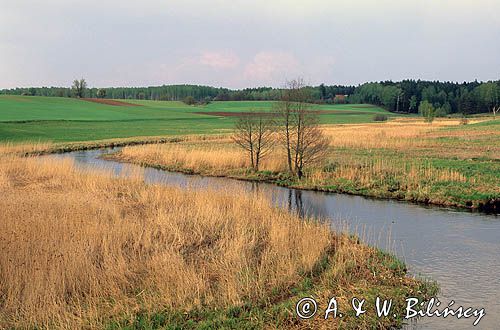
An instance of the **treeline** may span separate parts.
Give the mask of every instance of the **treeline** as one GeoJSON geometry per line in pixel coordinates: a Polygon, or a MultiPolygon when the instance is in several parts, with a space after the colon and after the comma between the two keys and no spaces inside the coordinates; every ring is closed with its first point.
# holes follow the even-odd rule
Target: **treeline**
{"type": "Polygon", "coordinates": [[[367,103],[381,106],[390,111],[396,112],[417,113],[421,102],[426,101],[432,105],[436,110],[436,116],[443,116],[455,113],[470,114],[484,112],[488,112],[500,104],[500,81],[493,81],[481,83],[476,81],[472,82],[457,83],[451,82],[404,80],[400,82],[395,82],[389,81],[377,83],[368,83],[361,85],[356,88],[355,93],[348,98],[349,102],[354,103],[367,103]]]}
{"type": "MultiPolygon", "coordinates": [[[[356,88],[353,86],[342,86],[338,85],[328,86],[322,84],[316,87],[310,86],[303,87],[303,89],[307,91],[308,99],[307,101],[314,103],[346,103],[347,99],[343,97],[353,94],[356,88]]],[[[240,90],[227,90],[217,95],[215,100],[233,101],[248,100],[252,101],[253,100],[260,101],[258,100],[276,101],[280,100],[283,93],[283,89],[280,89],[268,87],[262,87],[258,88],[248,88],[240,90]]]]}
{"type": "MultiPolygon", "coordinates": [[[[188,96],[192,96],[197,100],[202,100],[206,98],[214,99],[217,95],[231,92],[228,89],[194,85],[162,85],[164,86],[142,87],[122,87],[100,88],[85,88],[84,97],[93,98],[100,97],[98,91],[104,90],[105,98],[112,99],[139,99],[156,100],[171,101],[182,100],[188,96]]],[[[66,88],[58,87],[31,87],[25,88],[5,89],[0,91],[0,94],[21,95],[58,97],[74,97],[74,89],[70,87],[66,88]]]]}
{"type": "MultiPolygon", "coordinates": [[[[365,103],[377,105],[394,112],[417,113],[421,102],[426,101],[433,105],[436,110],[436,116],[442,116],[455,113],[471,114],[490,111],[500,105],[500,81],[493,81],[481,83],[476,81],[463,83],[413,80],[404,80],[399,82],[389,81],[363,84],[358,86],[324,85],[303,87],[308,90],[309,102],[320,103],[365,103]]],[[[248,88],[239,90],[193,85],[165,85],[150,87],[133,87],[89,88],[84,93],[85,97],[101,97],[117,99],[183,100],[189,97],[198,102],[224,101],[261,100],[275,101],[280,99],[284,90],[270,87],[248,88]]],[[[2,89],[0,90],[2,94],[66,97],[74,96],[74,91],[70,88],[54,87],[2,89]]]]}
{"type": "MultiPolygon", "coordinates": [[[[85,97],[93,98],[100,97],[99,91],[104,89],[104,98],[117,99],[138,99],[172,101],[178,101],[183,100],[187,97],[192,97],[197,101],[233,101],[252,100],[275,101],[280,99],[283,90],[269,87],[248,88],[240,90],[232,90],[225,88],[218,88],[206,86],[192,85],[165,85],[153,87],[122,87],[100,88],[88,88],[85,92],[85,97]]],[[[70,88],[52,87],[32,87],[0,90],[0,94],[41,96],[64,97],[70,97],[74,96],[74,89],[70,88]]],[[[309,93],[311,102],[334,100],[335,95],[348,95],[354,93],[355,87],[335,86],[328,86],[322,85],[318,87],[304,87],[309,93]]]]}

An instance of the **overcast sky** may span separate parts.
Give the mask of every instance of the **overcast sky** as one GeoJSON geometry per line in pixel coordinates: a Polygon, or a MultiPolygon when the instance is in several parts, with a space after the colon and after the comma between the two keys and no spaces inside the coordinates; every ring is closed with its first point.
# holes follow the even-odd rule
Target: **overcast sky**
{"type": "Polygon", "coordinates": [[[69,86],[74,78],[85,77],[90,86],[139,86],[188,83],[236,88],[260,86],[282,86],[286,80],[302,75],[308,84],[356,84],[368,81],[397,80],[408,78],[455,81],[500,79],[500,0],[354,0],[346,1],[324,0],[208,0],[204,1],[184,0],[0,0],[0,88],[35,86],[69,86]]]}

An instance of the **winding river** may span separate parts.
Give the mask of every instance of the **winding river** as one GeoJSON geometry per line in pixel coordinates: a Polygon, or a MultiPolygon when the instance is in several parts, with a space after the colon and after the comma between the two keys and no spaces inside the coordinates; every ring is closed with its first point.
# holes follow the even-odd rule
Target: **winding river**
{"type": "MultiPolygon", "coordinates": [[[[475,328],[480,329],[500,329],[500,218],[497,216],[438,208],[430,208],[408,203],[389,200],[377,200],[357,196],[290,189],[268,184],[247,182],[224,178],[214,178],[173,173],[150,168],[142,169],[145,182],[175,186],[208,187],[219,189],[234,188],[256,191],[267,195],[273,202],[304,214],[317,216],[328,219],[334,228],[346,228],[358,234],[368,243],[390,251],[406,262],[411,273],[434,279],[439,283],[441,289],[439,300],[446,306],[451,300],[455,301],[455,308],[460,305],[466,307],[485,308],[486,314],[475,328]]],[[[43,156],[58,159],[72,158],[79,167],[111,170],[116,176],[123,176],[139,166],[100,159],[101,154],[112,151],[107,149],[71,152],[63,154],[43,156]]],[[[451,316],[447,318],[426,317],[407,326],[408,329],[470,329],[475,318],[458,319],[451,316]]]]}

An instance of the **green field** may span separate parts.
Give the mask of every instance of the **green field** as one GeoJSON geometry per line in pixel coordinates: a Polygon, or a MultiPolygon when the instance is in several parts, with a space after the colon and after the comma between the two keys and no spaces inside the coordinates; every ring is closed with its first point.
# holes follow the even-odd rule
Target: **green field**
{"type": "MultiPolygon", "coordinates": [[[[84,141],[141,136],[160,136],[167,135],[215,133],[230,129],[234,126],[235,117],[229,117],[199,114],[199,112],[246,112],[254,109],[258,111],[271,110],[273,102],[260,101],[214,102],[205,106],[188,106],[181,102],[164,101],[126,100],[140,106],[118,106],[101,104],[78,99],[66,98],[17,96],[0,96],[0,141],[50,141],[57,142],[84,141]]],[[[380,108],[369,105],[320,105],[313,108],[325,112],[320,115],[322,123],[333,124],[371,122],[375,113],[383,113],[389,116],[396,116],[380,108]]]]}

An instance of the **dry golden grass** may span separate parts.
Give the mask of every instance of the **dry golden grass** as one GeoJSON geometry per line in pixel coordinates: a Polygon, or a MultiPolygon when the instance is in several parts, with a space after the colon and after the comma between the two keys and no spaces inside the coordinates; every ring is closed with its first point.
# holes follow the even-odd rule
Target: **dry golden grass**
{"type": "MultiPolygon", "coordinates": [[[[460,119],[438,119],[430,125],[421,119],[397,119],[390,122],[347,125],[334,125],[324,126],[324,132],[329,136],[332,146],[336,147],[364,149],[388,149],[400,151],[410,151],[417,152],[422,149],[427,151],[437,149],[436,151],[441,152],[446,145],[436,138],[450,135],[450,132],[439,130],[445,127],[460,126],[460,119]]],[[[488,132],[460,130],[454,133],[454,136],[467,136],[474,137],[486,134],[492,136],[498,132],[492,131],[488,132]]],[[[470,124],[480,122],[480,120],[470,121],[470,124]]]]}
{"type": "Polygon", "coordinates": [[[302,272],[309,272],[332,243],[332,233],[326,225],[304,220],[272,206],[262,197],[235,193],[177,189],[143,184],[139,176],[130,180],[110,178],[110,174],[80,173],[71,162],[5,157],[0,160],[0,296],[0,327],[87,328],[98,328],[110,317],[130,316],[140,308],[151,309],[170,307],[183,310],[202,305],[226,306],[264,297],[271,288],[286,288],[300,280],[302,272]]]}
{"type": "Polygon", "coordinates": [[[308,174],[308,178],[313,185],[320,186],[327,184],[333,180],[343,179],[359,183],[362,186],[370,186],[375,182],[389,178],[398,178],[400,189],[409,190],[423,189],[431,184],[441,182],[475,182],[475,178],[468,178],[458,171],[447,168],[442,169],[436,168],[425,162],[410,160],[404,160],[379,157],[375,157],[360,164],[359,160],[352,158],[350,163],[347,156],[332,170],[326,171],[322,168],[314,169],[308,174]]]}
{"type": "Polygon", "coordinates": [[[117,138],[94,141],[72,142],[61,142],[57,143],[48,141],[22,142],[0,142],[0,157],[9,156],[13,155],[17,156],[38,155],[43,154],[93,149],[133,145],[143,145],[157,143],[174,143],[182,141],[221,141],[228,140],[227,136],[223,135],[192,135],[155,137],[141,136],[126,138],[117,138]]]}
{"type": "MultiPolygon", "coordinates": [[[[198,143],[193,145],[185,144],[150,145],[126,147],[121,150],[118,156],[120,160],[133,162],[148,165],[159,165],[168,169],[192,172],[202,174],[220,176],[235,174],[240,170],[250,167],[249,161],[243,152],[235,146],[229,144],[223,145],[214,145],[210,143],[198,143]]],[[[450,169],[438,169],[423,161],[418,161],[409,159],[405,160],[381,157],[373,157],[362,160],[345,154],[341,160],[337,159],[338,163],[333,171],[327,171],[323,168],[316,168],[307,173],[307,178],[312,184],[320,186],[326,184],[333,179],[355,180],[363,185],[368,185],[375,180],[389,176],[396,176],[404,178],[406,189],[418,189],[423,181],[427,183],[451,181],[458,182],[467,182],[467,178],[458,171],[450,169]]],[[[261,165],[262,171],[281,172],[286,171],[286,165],[284,155],[277,149],[272,155],[264,159],[261,165]]],[[[474,178],[470,178],[470,182],[474,182],[474,178]]]]}
{"type": "MultiPolygon", "coordinates": [[[[232,143],[230,139],[222,137],[219,140],[212,141],[163,145],[151,145],[124,147],[118,156],[122,160],[136,162],[148,165],[154,164],[173,169],[188,170],[197,173],[215,175],[224,175],[231,171],[250,167],[249,161],[244,152],[232,143]]],[[[335,159],[338,163],[334,171],[325,172],[323,168],[318,168],[307,174],[314,184],[319,185],[324,184],[331,179],[342,179],[359,181],[363,185],[367,184],[375,179],[390,175],[405,176],[408,190],[418,188],[420,182],[439,182],[446,181],[467,182],[466,177],[458,171],[450,169],[439,169],[432,167],[428,162],[409,159],[378,157],[373,157],[362,159],[348,155],[343,155],[341,159],[335,159]]],[[[439,120],[432,126],[422,120],[400,120],[395,122],[354,125],[328,126],[323,128],[324,133],[329,136],[333,148],[339,148],[411,150],[438,145],[437,141],[429,141],[425,136],[430,132],[437,131],[440,127],[459,125],[459,120],[439,120]]],[[[277,148],[274,152],[262,161],[261,170],[275,172],[286,171],[286,165],[283,151],[277,148]]]]}
{"type": "MultiPolygon", "coordinates": [[[[500,135],[496,126],[463,126],[458,119],[438,119],[431,125],[420,119],[406,119],[382,123],[324,126],[323,130],[331,139],[331,149],[325,166],[320,166],[308,170],[304,179],[294,183],[295,187],[340,191],[367,194],[371,196],[390,197],[453,206],[479,207],[499,194],[498,179],[495,173],[498,167],[494,161],[500,159],[500,135]],[[475,162],[474,158],[484,160],[475,162]]],[[[225,136],[217,140],[205,141],[192,140],[175,145],[154,145],[126,147],[113,158],[123,161],[162,167],[171,170],[209,175],[251,178],[256,176],[248,173],[249,163],[243,151],[239,149],[225,136]]],[[[277,149],[261,162],[260,170],[276,174],[286,172],[285,157],[281,148],[277,149]]],[[[267,179],[273,181],[276,177],[271,174],[267,179]]],[[[264,175],[260,174],[259,179],[266,179],[264,175]]]]}
{"type": "Polygon", "coordinates": [[[49,142],[27,142],[23,143],[0,143],[0,156],[11,155],[28,154],[42,152],[49,150],[53,147],[53,143],[49,142]]]}
{"type": "MultiPolygon", "coordinates": [[[[212,141],[192,143],[171,144],[159,145],[149,145],[125,147],[121,150],[119,156],[121,160],[127,161],[138,162],[144,164],[155,164],[172,169],[185,170],[191,171],[197,173],[213,175],[224,175],[231,171],[237,170],[250,167],[250,163],[244,152],[236,146],[232,144],[230,139],[223,139],[219,141],[212,141]]],[[[273,155],[264,159],[261,164],[261,169],[271,171],[283,171],[287,168],[280,151],[276,150],[273,155]]]]}

